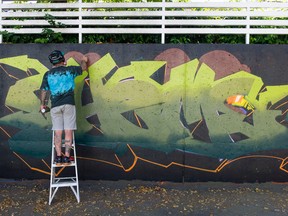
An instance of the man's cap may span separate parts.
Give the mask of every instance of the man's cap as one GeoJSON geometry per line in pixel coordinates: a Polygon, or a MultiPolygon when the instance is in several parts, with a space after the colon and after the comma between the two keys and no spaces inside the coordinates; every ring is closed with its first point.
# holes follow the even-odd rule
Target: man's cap
{"type": "Polygon", "coordinates": [[[63,52],[62,52],[58,50],[54,50],[48,57],[50,61],[52,64],[56,64],[62,62],[66,61],[65,60],[63,52]]]}

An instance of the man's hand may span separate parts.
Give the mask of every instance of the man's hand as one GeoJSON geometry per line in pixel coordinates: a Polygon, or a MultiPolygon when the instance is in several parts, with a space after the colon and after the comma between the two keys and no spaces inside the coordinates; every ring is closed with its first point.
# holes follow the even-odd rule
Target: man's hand
{"type": "Polygon", "coordinates": [[[84,61],[86,64],[88,61],[88,57],[84,55],[83,56],[81,61],[84,61]]]}
{"type": "Polygon", "coordinates": [[[40,111],[41,113],[44,108],[45,110],[46,105],[40,105],[40,111]]]}
{"type": "Polygon", "coordinates": [[[46,113],[41,111],[46,108],[46,105],[40,105],[40,110],[39,111],[46,120],[47,120],[47,118],[45,114],[46,113]]]}

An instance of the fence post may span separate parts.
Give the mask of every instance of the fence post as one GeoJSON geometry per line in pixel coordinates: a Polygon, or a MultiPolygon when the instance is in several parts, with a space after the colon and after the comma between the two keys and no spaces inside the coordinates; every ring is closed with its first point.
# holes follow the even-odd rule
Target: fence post
{"type": "MultiPolygon", "coordinates": [[[[246,9],[247,14],[246,19],[247,22],[246,27],[247,33],[245,35],[245,43],[248,44],[250,43],[250,33],[249,28],[250,30],[250,23],[249,25],[250,21],[250,6],[249,3],[246,9]]],[[[249,1],[251,0],[246,0],[247,3],[251,2],[249,1]]]]}
{"type": "Polygon", "coordinates": [[[165,6],[166,0],[162,0],[162,10],[161,8],[162,12],[162,23],[161,27],[162,31],[161,36],[161,43],[164,44],[165,44],[165,35],[164,31],[165,29],[165,25],[164,23],[166,18],[165,14],[166,14],[165,10],[166,12],[165,6]]]}
{"type": "Polygon", "coordinates": [[[82,41],[82,0],[78,0],[79,8],[78,6],[78,10],[79,18],[78,16],[79,22],[79,28],[78,39],[78,43],[80,43],[81,45],[82,41]]]}
{"type": "MultiPolygon", "coordinates": [[[[2,5],[3,1],[1,0],[0,1],[0,31],[2,31],[2,23],[1,25],[2,21],[2,5]]],[[[0,43],[4,42],[3,41],[3,36],[4,35],[0,34],[0,43]]]]}

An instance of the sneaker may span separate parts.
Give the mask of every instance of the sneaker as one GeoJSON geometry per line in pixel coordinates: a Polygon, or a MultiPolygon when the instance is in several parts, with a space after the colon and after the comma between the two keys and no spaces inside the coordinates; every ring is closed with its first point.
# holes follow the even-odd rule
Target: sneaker
{"type": "Polygon", "coordinates": [[[65,156],[63,159],[63,164],[66,165],[70,165],[71,161],[70,162],[70,158],[65,156]]]}
{"type": "Polygon", "coordinates": [[[54,161],[56,164],[57,165],[61,165],[62,163],[62,157],[60,156],[56,156],[56,159],[55,157],[54,161]]]}

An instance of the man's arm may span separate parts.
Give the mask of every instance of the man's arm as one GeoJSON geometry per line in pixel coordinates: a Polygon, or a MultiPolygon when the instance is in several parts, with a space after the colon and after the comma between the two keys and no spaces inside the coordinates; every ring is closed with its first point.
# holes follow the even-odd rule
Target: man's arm
{"type": "Polygon", "coordinates": [[[47,91],[45,90],[41,90],[40,97],[40,110],[42,110],[47,104],[48,100],[47,95],[47,91]]]}
{"type": "Polygon", "coordinates": [[[87,64],[88,60],[87,56],[83,56],[81,60],[81,63],[80,63],[82,70],[83,71],[87,70],[87,64]]]}

